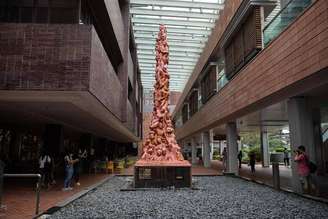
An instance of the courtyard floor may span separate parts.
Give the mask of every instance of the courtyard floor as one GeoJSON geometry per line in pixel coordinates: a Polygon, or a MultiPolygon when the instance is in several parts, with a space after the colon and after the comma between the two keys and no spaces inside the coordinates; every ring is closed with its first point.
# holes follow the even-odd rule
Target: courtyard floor
{"type": "MultiPolygon", "coordinates": [[[[35,180],[31,181],[24,180],[20,179],[15,179],[13,180],[5,180],[4,185],[4,192],[3,203],[5,206],[5,210],[2,209],[0,212],[0,219],[20,219],[31,218],[35,216],[36,202],[35,184],[35,180]]],[[[84,190],[96,183],[108,177],[108,174],[92,174],[88,175],[82,175],[80,180],[81,184],[79,187],[75,186],[74,190],[70,191],[62,191],[63,183],[63,179],[58,179],[57,184],[50,189],[42,189],[40,195],[40,213],[52,207],[58,203],[63,201],[84,190]]]]}
{"type": "Polygon", "coordinates": [[[289,193],[276,191],[269,187],[246,181],[238,178],[223,176],[213,176],[209,177],[193,177],[194,185],[199,190],[183,189],[154,189],[143,191],[119,191],[127,187],[132,181],[132,177],[115,177],[93,191],[56,212],[50,218],[54,219],[65,218],[328,218],[328,205],[326,204],[314,201],[289,193]]]}

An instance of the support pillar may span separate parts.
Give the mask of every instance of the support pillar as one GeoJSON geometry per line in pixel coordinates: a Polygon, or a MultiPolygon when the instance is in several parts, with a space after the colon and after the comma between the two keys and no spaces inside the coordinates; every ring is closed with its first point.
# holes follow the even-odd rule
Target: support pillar
{"type": "Polygon", "coordinates": [[[51,154],[49,155],[58,155],[62,152],[64,151],[64,147],[63,140],[64,142],[63,128],[61,125],[51,124],[47,124],[45,128],[44,137],[44,146],[46,150],[51,154]]]}
{"type": "Polygon", "coordinates": [[[262,166],[265,167],[269,167],[270,165],[270,159],[269,148],[268,133],[265,131],[261,131],[261,150],[262,166]]]}
{"type": "MultiPolygon", "coordinates": [[[[307,100],[303,97],[293,97],[288,102],[288,114],[290,133],[291,151],[297,150],[297,146],[303,145],[305,146],[307,155],[308,155],[310,160],[315,161],[314,134],[312,117],[310,111],[307,106],[307,100]]],[[[302,192],[301,184],[299,178],[297,171],[297,164],[293,160],[294,156],[293,152],[291,157],[292,177],[292,186],[294,191],[300,193],[302,192]]]]}
{"type": "Polygon", "coordinates": [[[209,132],[210,147],[210,161],[213,160],[214,143],[214,133],[212,128],[209,132]]]}
{"type": "Polygon", "coordinates": [[[236,175],[238,175],[238,167],[237,156],[238,152],[237,133],[236,123],[235,122],[231,122],[226,125],[227,139],[227,153],[228,157],[227,164],[227,171],[228,173],[232,173],[236,175]]]}
{"type": "Polygon", "coordinates": [[[197,164],[197,153],[196,142],[194,137],[191,138],[191,142],[192,158],[192,164],[197,164]]]}
{"type": "Polygon", "coordinates": [[[204,167],[208,168],[211,167],[210,152],[210,141],[209,137],[210,139],[209,132],[207,131],[202,133],[202,143],[203,153],[203,157],[204,167]]]}

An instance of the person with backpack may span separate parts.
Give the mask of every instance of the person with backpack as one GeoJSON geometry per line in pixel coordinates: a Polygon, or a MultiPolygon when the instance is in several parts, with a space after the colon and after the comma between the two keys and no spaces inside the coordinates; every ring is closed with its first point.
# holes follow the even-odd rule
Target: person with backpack
{"type": "Polygon", "coordinates": [[[297,164],[297,171],[300,177],[300,181],[302,185],[303,194],[304,193],[311,193],[311,187],[313,186],[311,182],[311,173],[315,173],[316,171],[316,165],[309,160],[308,156],[305,152],[305,146],[301,145],[300,145],[296,151],[294,151],[296,155],[295,154],[294,160],[297,164]]]}
{"type": "Polygon", "coordinates": [[[51,161],[52,161],[50,156],[47,152],[46,150],[42,150],[41,155],[39,159],[39,170],[41,175],[41,179],[42,185],[43,186],[47,188],[49,188],[50,184],[51,165],[51,161]]]}

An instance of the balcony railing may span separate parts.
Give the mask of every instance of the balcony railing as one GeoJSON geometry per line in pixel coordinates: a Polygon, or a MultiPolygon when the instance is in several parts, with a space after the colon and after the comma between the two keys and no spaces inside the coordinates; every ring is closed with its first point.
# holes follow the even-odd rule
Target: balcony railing
{"type": "Polygon", "coordinates": [[[217,86],[217,92],[218,92],[230,81],[227,78],[225,73],[224,69],[224,67],[218,75],[217,86]]]}
{"type": "Polygon", "coordinates": [[[285,7],[281,9],[268,25],[265,27],[264,32],[264,45],[265,47],[283,31],[289,24],[293,21],[311,4],[312,0],[290,0],[285,7]]]}

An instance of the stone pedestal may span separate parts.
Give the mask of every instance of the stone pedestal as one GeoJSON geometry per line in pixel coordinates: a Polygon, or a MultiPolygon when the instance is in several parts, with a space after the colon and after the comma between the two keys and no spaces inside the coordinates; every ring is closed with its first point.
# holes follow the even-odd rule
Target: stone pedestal
{"type": "Polygon", "coordinates": [[[173,186],[177,188],[191,187],[191,165],[188,161],[174,162],[171,163],[167,162],[145,161],[140,160],[135,163],[134,169],[134,184],[135,188],[153,188],[168,187],[173,186]]]}

